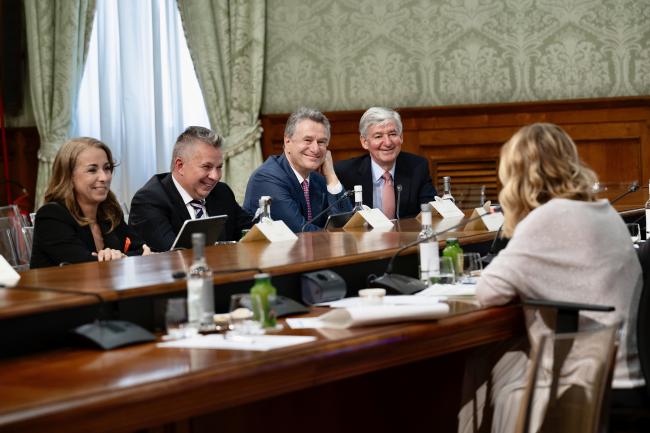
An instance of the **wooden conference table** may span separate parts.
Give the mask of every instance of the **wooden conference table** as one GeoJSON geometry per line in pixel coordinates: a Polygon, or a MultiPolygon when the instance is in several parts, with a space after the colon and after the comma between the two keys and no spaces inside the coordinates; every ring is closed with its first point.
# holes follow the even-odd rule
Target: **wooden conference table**
{"type": "MultiPolygon", "coordinates": [[[[183,296],[185,281],[171,276],[174,271],[186,269],[191,261],[191,251],[178,251],[146,257],[136,257],[110,263],[90,263],[23,272],[18,289],[0,289],[0,432],[71,432],[330,431],[454,431],[465,359],[479,346],[523,334],[521,311],[515,306],[480,310],[466,302],[451,302],[452,315],[437,321],[397,324],[345,330],[282,330],[285,334],[316,335],[316,342],[267,352],[159,348],[153,342],[105,352],[69,343],[66,330],[95,318],[99,299],[88,294],[100,294],[110,315],[137,322],[153,330],[160,326],[158,306],[170,296],[183,296]],[[65,293],[44,290],[75,290],[80,293],[65,293]]],[[[404,221],[400,231],[371,232],[304,233],[295,242],[224,245],[207,248],[206,257],[214,271],[216,310],[226,310],[230,294],[249,290],[256,268],[271,273],[280,293],[300,299],[299,274],[328,267],[345,277],[350,295],[364,286],[368,273],[384,271],[388,258],[401,246],[416,238],[417,223],[404,221]]],[[[458,236],[466,250],[485,248],[495,235],[484,232],[454,232],[441,237],[458,236]]],[[[414,275],[418,265],[414,247],[398,260],[397,271],[414,275]]]]}

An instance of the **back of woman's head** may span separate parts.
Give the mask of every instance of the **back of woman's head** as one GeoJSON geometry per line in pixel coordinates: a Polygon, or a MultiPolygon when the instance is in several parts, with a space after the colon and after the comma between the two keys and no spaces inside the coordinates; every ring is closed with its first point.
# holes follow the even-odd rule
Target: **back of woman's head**
{"type": "MultiPolygon", "coordinates": [[[[67,141],[58,151],[52,166],[52,173],[49,184],[44,196],[44,202],[56,202],[63,203],[78,223],[84,225],[90,222],[83,214],[74,194],[73,174],[79,156],[85,149],[98,148],[105,152],[112,171],[115,166],[110,148],[99,140],[89,137],[79,137],[67,141]]],[[[108,198],[99,206],[97,219],[108,219],[111,223],[111,230],[121,221],[122,215],[121,209],[113,192],[109,191],[108,198]]]]}
{"type": "Polygon", "coordinates": [[[504,232],[505,236],[511,236],[516,225],[532,210],[554,198],[563,198],[586,201],[594,201],[593,185],[597,180],[596,174],[580,160],[576,146],[572,139],[558,126],[546,123],[535,123],[522,128],[502,147],[499,171],[499,177],[502,184],[502,189],[499,195],[499,201],[503,208],[505,217],[504,232]]]}

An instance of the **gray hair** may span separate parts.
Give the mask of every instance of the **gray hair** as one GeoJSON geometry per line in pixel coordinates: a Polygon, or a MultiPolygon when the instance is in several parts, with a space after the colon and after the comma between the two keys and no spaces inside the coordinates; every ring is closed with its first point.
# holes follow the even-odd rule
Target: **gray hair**
{"type": "Polygon", "coordinates": [[[324,114],[314,108],[301,107],[290,115],[285,127],[284,134],[287,137],[292,137],[295,132],[296,127],[299,122],[307,119],[323,125],[326,130],[328,141],[331,136],[330,128],[330,122],[324,114]]]}
{"type": "Polygon", "coordinates": [[[173,149],[171,167],[171,171],[173,171],[176,159],[186,156],[187,150],[197,142],[202,142],[219,149],[223,144],[223,138],[211,130],[207,128],[199,126],[188,126],[178,137],[173,149]]]}
{"type": "Polygon", "coordinates": [[[382,107],[371,107],[361,117],[359,125],[359,132],[363,137],[367,138],[367,131],[370,126],[383,123],[389,121],[394,121],[398,134],[402,134],[403,127],[400,115],[393,109],[382,107]]]}

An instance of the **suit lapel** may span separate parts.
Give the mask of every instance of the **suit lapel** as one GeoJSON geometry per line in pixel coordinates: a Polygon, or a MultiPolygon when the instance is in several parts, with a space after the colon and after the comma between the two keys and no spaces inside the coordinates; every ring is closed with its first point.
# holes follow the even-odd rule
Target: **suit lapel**
{"type": "Polygon", "coordinates": [[[186,220],[192,218],[183,200],[174,183],[172,177],[171,173],[162,179],[161,183],[166,191],[167,195],[170,199],[175,216],[180,221],[181,225],[186,220]]]}
{"type": "MultiPolygon", "coordinates": [[[[280,166],[285,173],[287,179],[291,186],[291,191],[293,195],[294,200],[300,203],[301,208],[301,212],[304,218],[307,219],[307,206],[302,187],[298,182],[296,176],[287,159],[284,153],[278,157],[278,161],[280,166]]],[[[310,181],[310,195],[311,193],[312,186],[310,181]]],[[[313,208],[312,209],[312,215],[314,215],[313,208]]],[[[313,205],[313,198],[311,201],[313,205]]]]}
{"type": "MultiPolygon", "coordinates": [[[[413,192],[414,189],[411,185],[412,176],[409,172],[410,167],[408,167],[403,163],[402,153],[400,153],[396,159],[394,184],[395,188],[399,185],[402,185],[402,188],[399,206],[399,213],[403,215],[406,210],[407,204],[411,202],[410,196],[413,192]]],[[[398,194],[396,189],[395,197],[397,201],[398,194]]]]}
{"type": "Polygon", "coordinates": [[[371,166],[371,159],[369,155],[365,155],[362,159],[361,163],[358,168],[359,178],[361,180],[363,201],[364,204],[371,207],[375,207],[373,195],[373,178],[371,166]]]}

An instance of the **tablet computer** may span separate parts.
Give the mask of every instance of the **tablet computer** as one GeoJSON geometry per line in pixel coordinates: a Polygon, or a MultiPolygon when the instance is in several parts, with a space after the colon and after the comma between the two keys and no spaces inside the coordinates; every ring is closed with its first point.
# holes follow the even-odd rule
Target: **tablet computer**
{"type": "Polygon", "coordinates": [[[204,233],[206,238],[206,245],[212,245],[218,241],[224,229],[227,215],[220,215],[197,219],[189,219],[184,222],[170,250],[173,250],[179,248],[192,248],[192,233],[204,233]]]}
{"type": "Polygon", "coordinates": [[[338,213],[329,215],[325,224],[324,230],[339,228],[343,227],[352,217],[356,211],[350,211],[348,212],[338,213]]]}

